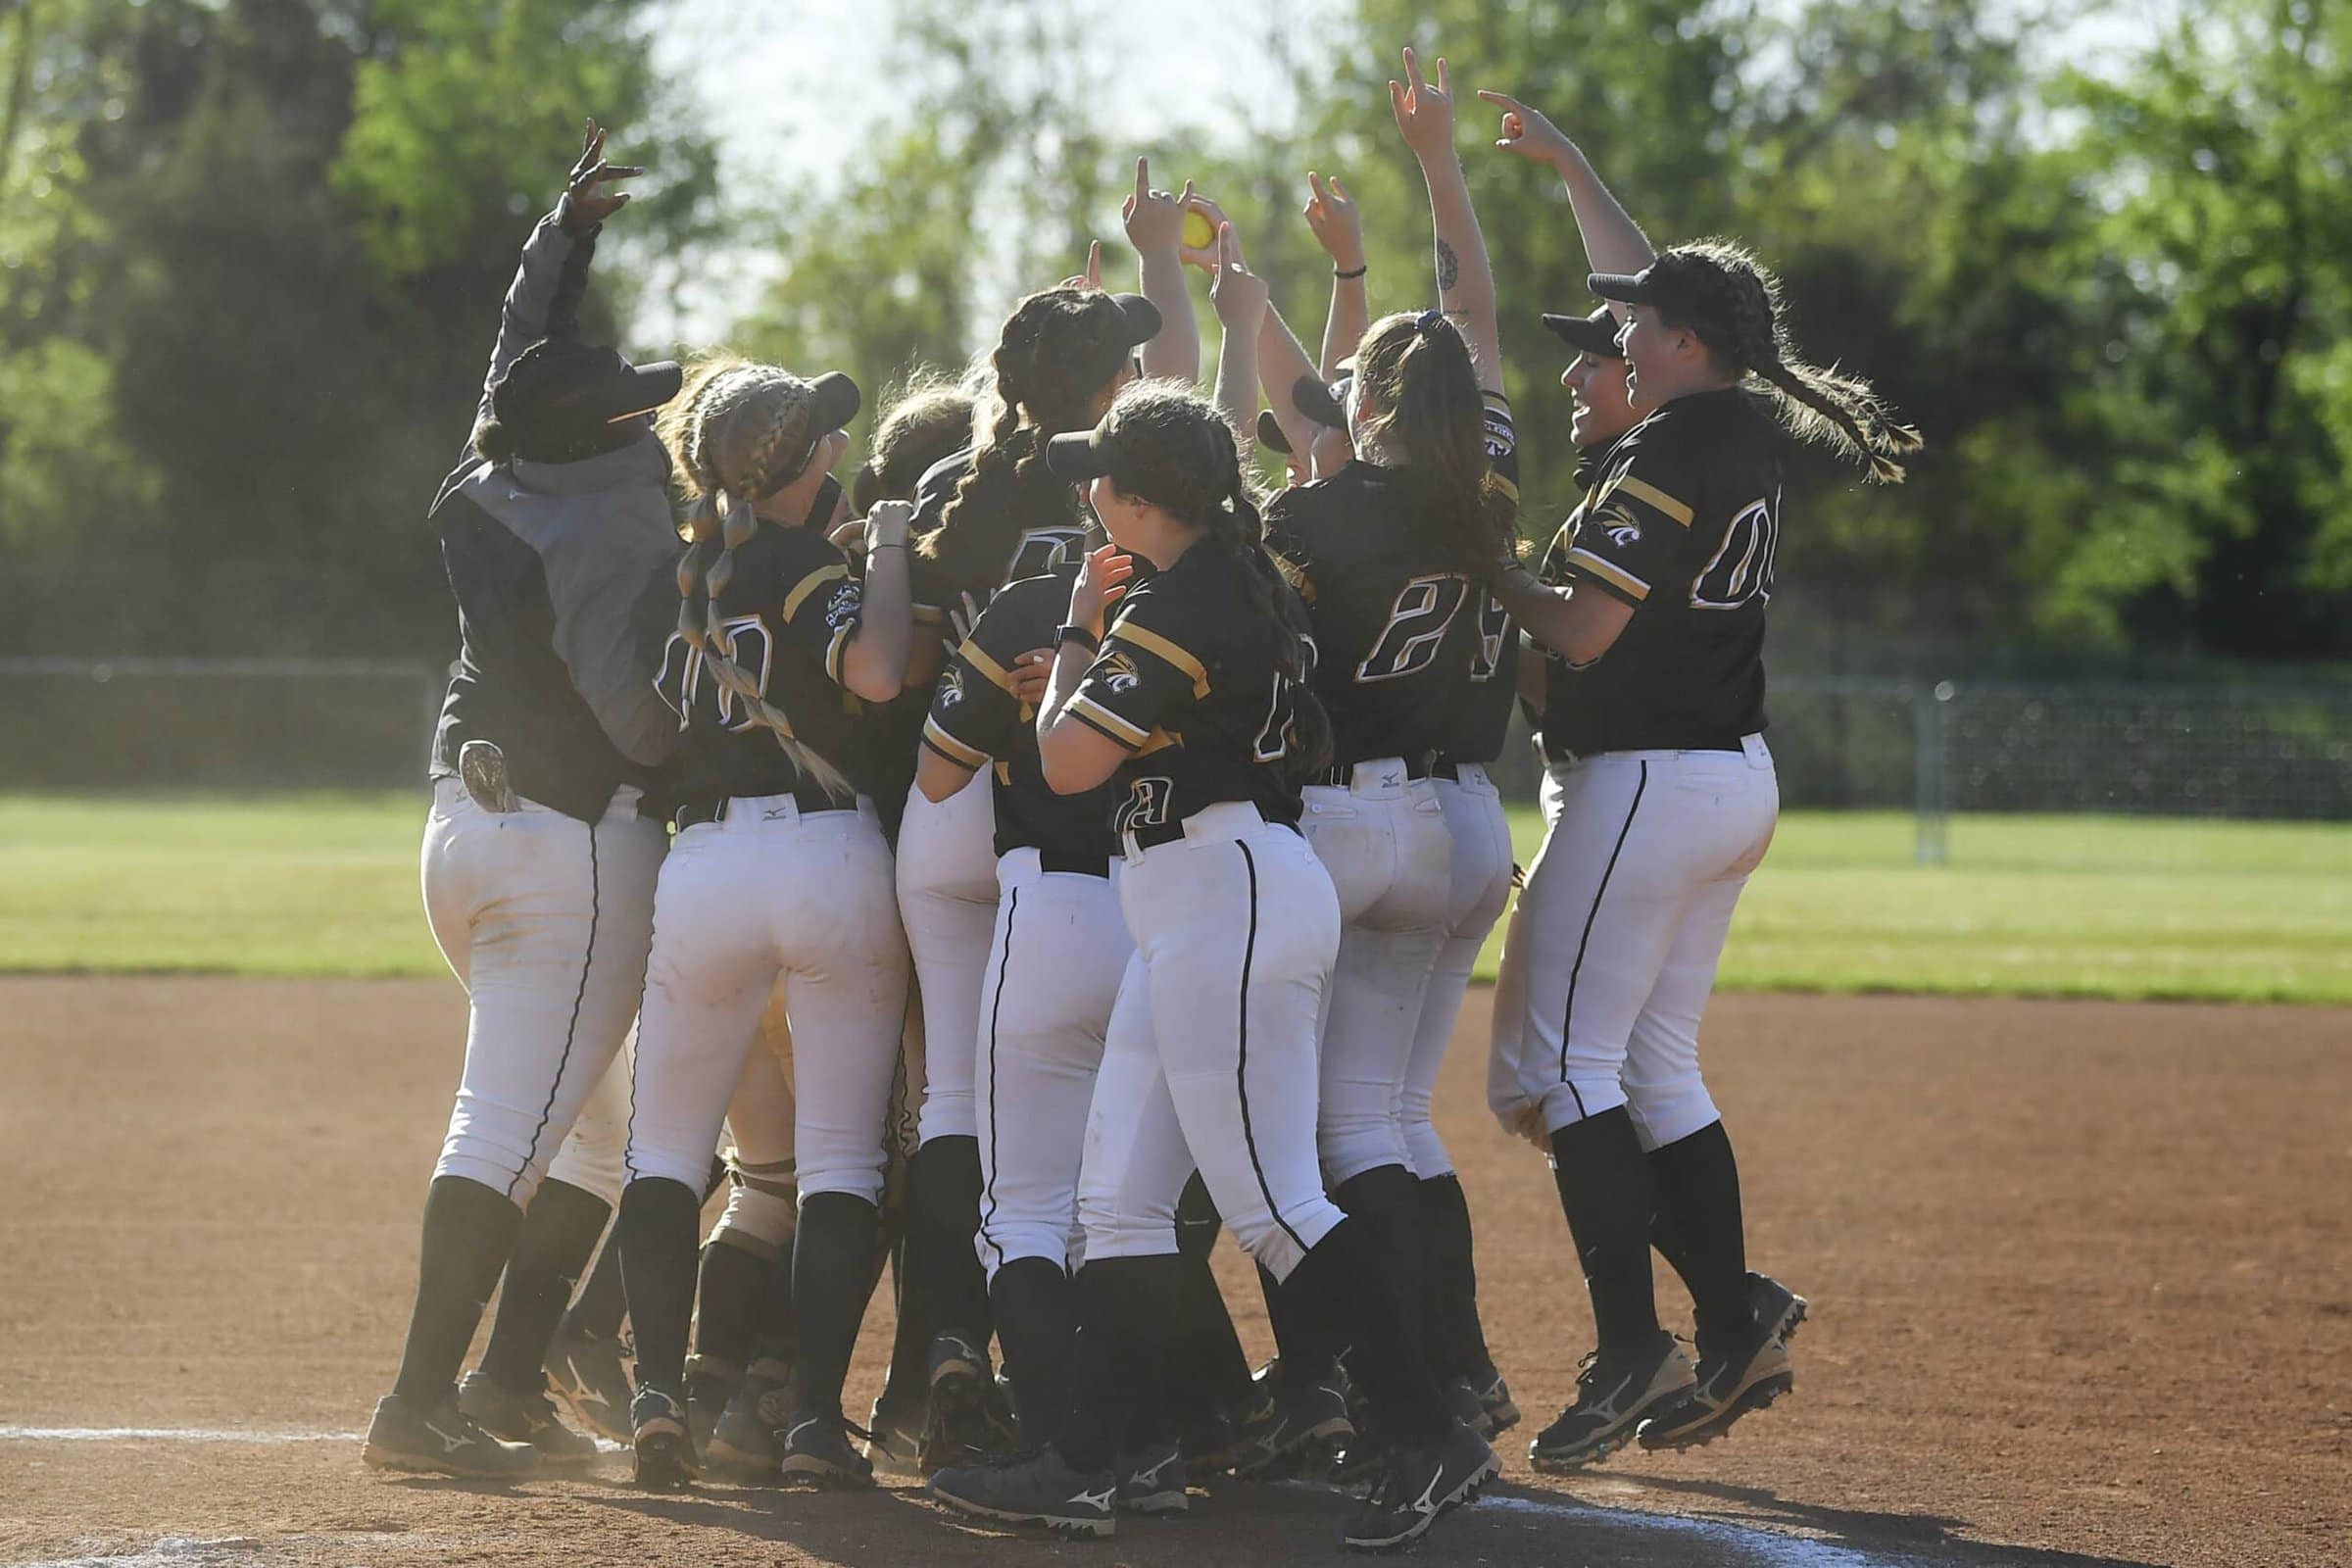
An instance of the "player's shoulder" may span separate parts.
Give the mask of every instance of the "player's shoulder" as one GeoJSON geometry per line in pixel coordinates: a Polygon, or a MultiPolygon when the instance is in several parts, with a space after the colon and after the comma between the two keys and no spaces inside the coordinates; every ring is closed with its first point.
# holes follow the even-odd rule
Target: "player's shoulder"
{"type": "Polygon", "coordinates": [[[968,445],[940,460],[925,470],[916,482],[912,497],[918,530],[937,525],[948,503],[952,501],[963,477],[971,470],[976,449],[968,445]]]}
{"type": "Polygon", "coordinates": [[[1068,565],[1051,572],[1013,580],[992,594],[973,629],[973,636],[990,648],[1017,640],[1022,650],[1039,645],[1060,623],[1068,609],[1070,588],[1077,568],[1068,565]]]}

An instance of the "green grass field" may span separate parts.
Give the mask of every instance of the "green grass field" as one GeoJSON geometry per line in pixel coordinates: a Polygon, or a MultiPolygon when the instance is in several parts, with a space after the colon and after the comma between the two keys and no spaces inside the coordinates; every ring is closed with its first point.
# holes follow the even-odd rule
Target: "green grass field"
{"type": "MultiPolygon", "coordinates": [[[[1729,988],[2352,1003],[2352,826],[2080,817],[1971,817],[1952,823],[1949,865],[1915,867],[1910,817],[1899,813],[1793,814],[1784,819],[1774,850],[1744,898],[1722,973],[1729,988]]],[[[443,972],[421,912],[416,858],[424,806],[421,794],[254,801],[0,798],[0,970],[394,975],[443,972]]],[[[1533,855],[1541,829],[1531,810],[1517,820],[1523,861],[1533,855]]]]}

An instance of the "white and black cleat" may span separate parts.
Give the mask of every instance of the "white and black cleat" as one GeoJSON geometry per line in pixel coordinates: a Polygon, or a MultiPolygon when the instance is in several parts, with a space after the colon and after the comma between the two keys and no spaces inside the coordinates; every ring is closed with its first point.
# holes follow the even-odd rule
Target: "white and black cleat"
{"type": "Polygon", "coordinates": [[[1432,1447],[1396,1450],[1363,1505],[1345,1523],[1341,1543],[1348,1550],[1374,1553],[1398,1549],[1425,1535],[1446,1512],[1475,1499],[1485,1485],[1498,1474],[1499,1464],[1487,1441],[1457,1424],[1444,1440],[1432,1447]]]}
{"type": "Polygon", "coordinates": [[[552,1392],[591,1433],[612,1442],[626,1445],[632,1438],[630,1419],[631,1387],[626,1348],[620,1340],[599,1338],[561,1330],[551,1345],[545,1363],[552,1392]]]}
{"type": "Polygon", "coordinates": [[[835,1490],[864,1490],[874,1487],[873,1465],[851,1444],[851,1428],[840,1416],[819,1414],[804,1410],[793,1413],[783,1431],[778,1467],[781,1479],[787,1483],[835,1490]]]}
{"type": "Polygon", "coordinates": [[[1700,1446],[1718,1439],[1747,1413],[1766,1407],[1793,1388],[1792,1368],[1784,1340],[1777,1336],[1760,1336],[1718,1355],[1703,1348],[1694,1385],[1661,1405],[1638,1428],[1642,1447],[1652,1450],[1700,1446]]]}
{"type": "Polygon", "coordinates": [[[595,1439],[563,1423],[545,1388],[518,1395],[496,1384],[487,1373],[478,1368],[462,1379],[457,1395],[459,1408],[488,1434],[508,1442],[528,1444],[549,1465],[574,1467],[593,1463],[599,1452],[595,1439]]]}
{"type": "Polygon", "coordinates": [[[682,1391],[651,1382],[640,1386],[631,1403],[631,1442],[634,1457],[634,1478],[639,1486],[656,1491],[682,1491],[691,1486],[699,1470],[682,1391]]]}
{"type": "Polygon", "coordinates": [[[1189,1510],[1186,1464],[1180,1446],[1172,1441],[1123,1458],[1117,1468],[1118,1488],[1116,1505],[1121,1510],[1150,1516],[1181,1513],[1189,1510]]]}
{"type": "Polygon", "coordinates": [[[379,1399],[362,1449],[362,1462],[373,1469],[482,1480],[518,1480],[539,1473],[544,1463],[540,1451],[528,1444],[502,1441],[462,1410],[453,1396],[432,1407],[421,1407],[394,1393],[379,1399]]]}
{"type": "Polygon", "coordinates": [[[1594,1463],[1635,1438],[1641,1422],[1693,1386],[1691,1363],[1672,1335],[1661,1330],[1649,1344],[1622,1350],[1598,1350],[1586,1357],[1578,1377],[1578,1399],[1530,1444],[1530,1464],[1540,1473],[1562,1475],[1594,1463]]]}
{"type": "Polygon", "coordinates": [[[929,1492],[936,1499],[956,1512],[1001,1523],[1037,1525],[1054,1534],[1079,1539],[1102,1539],[1115,1535],[1115,1509],[1121,1496],[1121,1479],[1112,1472],[1080,1473],[1051,1447],[998,1462],[946,1468],[930,1479],[929,1492]]]}

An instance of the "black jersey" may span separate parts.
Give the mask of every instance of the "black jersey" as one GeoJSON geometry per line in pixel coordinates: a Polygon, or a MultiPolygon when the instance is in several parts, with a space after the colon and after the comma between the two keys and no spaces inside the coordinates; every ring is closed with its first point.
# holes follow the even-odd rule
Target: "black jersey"
{"type": "Polygon", "coordinates": [[[1598,462],[1591,491],[1554,539],[1542,568],[1545,580],[1608,594],[1634,607],[1634,617],[1604,657],[1580,671],[1551,660],[1543,735],[1545,754],[1556,759],[1627,750],[1736,748],[1741,737],[1765,728],[1762,648],[1778,540],[1781,482],[1777,426],[1744,393],[1729,389],[1678,398],[1642,420],[1598,462]]]}
{"type": "MultiPolygon", "coordinates": [[[[1285,656],[1281,632],[1250,610],[1250,564],[1205,541],[1191,548],[1168,569],[1131,587],[1118,604],[1102,648],[1068,706],[1068,712],[1131,753],[1116,774],[1112,830],[1152,845],[1179,836],[1182,819],[1214,803],[1253,803],[1268,821],[1295,825],[1302,807],[1287,761],[1296,741],[1293,684],[1279,671],[1285,656]]],[[[1277,605],[1303,629],[1305,614],[1295,594],[1283,588],[1277,605]]]]}
{"type": "Polygon", "coordinates": [[[950,760],[975,770],[993,765],[997,855],[1024,848],[1037,849],[1048,869],[1091,869],[1105,873],[1113,843],[1108,826],[1115,793],[1110,785],[1076,795],[1057,795],[1043,778],[1034,729],[1035,709],[1012,698],[1010,668],[1022,653],[1053,646],[1077,570],[1076,566],[1007,584],[997,593],[942,675],[923,733],[923,743],[950,760]]]}
{"type": "Polygon", "coordinates": [[[983,606],[1002,584],[1051,571],[1065,563],[1074,564],[1081,553],[1086,519],[1073,488],[1046,471],[1041,459],[1006,502],[1018,515],[990,515],[985,500],[959,509],[952,527],[990,534],[990,548],[938,554],[936,535],[945,513],[975,462],[975,450],[966,447],[931,466],[916,484],[912,529],[919,547],[911,553],[911,592],[917,623],[946,635],[948,616],[959,611],[964,594],[983,606]]]}
{"type": "MultiPolygon", "coordinates": [[[[1465,694],[1452,739],[1439,750],[1447,760],[1488,764],[1500,757],[1506,741],[1516,687],[1518,651],[1517,623],[1492,591],[1476,590],[1473,603],[1476,614],[1465,694]]],[[[1491,469],[1514,507],[1518,497],[1519,466],[1513,418],[1508,400],[1500,392],[1485,393],[1485,440],[1491,469]]]]}
{"type": "MultiPolygon", "coordinates": [[[[717,601],[721,625],[733,640],[733,662],[753,677],[767,704],[786,714],[796,738],[864,791],[870,788],[860,702],[841,684],[844,658],[859,621],[863,592],[841,552],[814,528],[782,526],[761,520],[751,539],[733,553],[731,577],[717,601]]],[[[808,806],[840,805],[801,772],[777,743],[777,734],[715,677],[703,655],[679,634],[671,635],[656,688],[679,718],[686,735],[674,766],[672,792],[683,807],[708,808],[731,798],[795,794],[808,806]]],[[[698,580],[718,552],[717,541],[704,541],[691,554],[698,580]]],[[[700,613],[709,602],[698,588],[691,605],[700,613]]]]}

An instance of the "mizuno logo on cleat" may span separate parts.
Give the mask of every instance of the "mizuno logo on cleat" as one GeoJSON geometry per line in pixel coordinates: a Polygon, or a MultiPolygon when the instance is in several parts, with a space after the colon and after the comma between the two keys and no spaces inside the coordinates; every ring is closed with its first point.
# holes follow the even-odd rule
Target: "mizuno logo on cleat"
{"type": "Polygon", "coordinates": [[[1411,1506],[1414,1512],[1426,1515],[1434,1515],[1440,1507],[1434,1495],[1444,1477],[1443,1467],[1433,1478],[1420,1496],[1411,1506]]]}
{"type": "Polygon", "coordinates": [[[441,1440],[447,1452],[453,1452],[466,1446],[468,1440],[465,1435],[451,1435],[429,1421],[422,1422],[425,1429],[441,1440]]]}
{"type": "Polygon", "coordinates": [[[1067,1499],[1074,1504],[1084,1504],[1095,1507],[1107,1509],[1115,1498],[1116,1487],[1104,1489],[1099,1493],[1082,1492],[1067,1499]]]}

